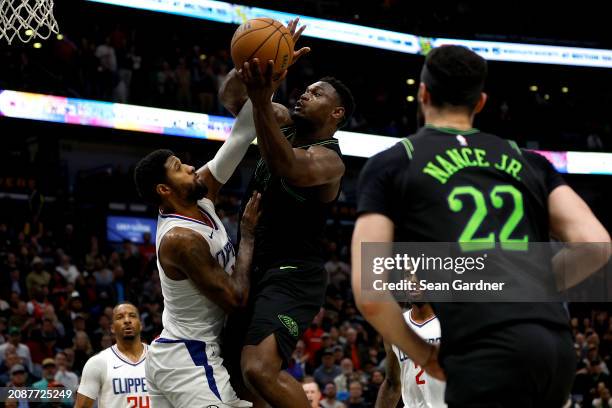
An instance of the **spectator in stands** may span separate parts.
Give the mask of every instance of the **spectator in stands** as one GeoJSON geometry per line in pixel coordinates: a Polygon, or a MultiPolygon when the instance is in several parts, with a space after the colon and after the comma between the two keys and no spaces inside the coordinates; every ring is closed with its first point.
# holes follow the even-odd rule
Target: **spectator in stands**
{"type": "Polygon", "coordinates": [[[612,407],[612,397],[608,388],[604,387],[603,388],[599,393],[598,398],[593,399],[592,406],[595,408],[608,408],[612,407]]]}
{"type": "Polygon", "coordinates": [[[320,326],[321,320],[324,314],[324,309],[321,309],[320,313],[316,315],[312,322],[310,326],[304,333],[302,337],[305,343],[306,348],[306,352],[309,356],[308,364],[312,367],[316,367],[315,364],[315,357],[318,350],[321,349],[323,330],[320,326]]]}
{"type": "Polygon", "coordinates": [[[319,402],[322,408],[345,408],[344,404],[336,399],[336,388],[335,384],[330,382],[326,384],[324,390],[323,394],[325,398],[319,402]]]}
{"type": "Polygon", "coordinates": [[[345,358],[340,362],[341,373],[334,378],[334,383],[338,392],[348,392],[349,390],[350,382],[353,381],[354,375],[354,369],[352,361],[350,358],[345,358]]]}
{"type": "Polygon", "coordinates": [[[304,377],[306,370],[306,362],[308,359],[308,354],[305,353],[305,346],[304,341],[300,339],[296,344],[296,348],[292,354],[287,370],[296,380],[301,381],[304,377]]]}
{"type": "Polygon", "coordinates": [[[321,393],[318,385],[316,381],[311,377],[305,377],[303,383],[302,383],[304,391],[308,400],[310,404],[311,408],[320,408],[321,393]]]}
{"type": "Polygon", "coordinates": [[[350,385],[349,390],[349,398],[346,404],[348,408],[366,408],[369,406],[365,402],[363,398],[363,387],[361,383],[357,381],[353,381],[350,385]]]}
{"type": "Polygon", "coordinates": [[[74,392],[77,390],[79,382],[78,376],[74,372],[70,371],[68,364],[67,357],[65,352],[58,352],[55,357],[55,360],[57,371],[55,375],[55,380],[74,392]]]}
{"type": "Polygon", "coordinates": [[[49,383],[55,381],[56,369],[56,364],[54,358],[45,358],[42,363],[42,379],[32,384],[32,388],[39,389],[43,390],[48,388],[49,383]]]}
{"type": "Polygon", "coordinates": [[[51,278],[50,273],[45,270],[43,261],[40,257],[36,256],[31,262],[32,270],[26,277],[26,285],[29,297],[32,298],[34,293],[33,290],[36,287],[48,286],[50,282],[51,278]]]}
{"type": "Polygon", "coordinates": [[[322,356],[322,364],[315,370],[313,375],[315,380],[319,386],[319,389],[323,388],[326,384],[330,382],[334,382],[334,379],[342,373],[340,367],[334,363],[333,351],[330,347],[324,350],[322,356]]]}
{"type": "Polygon", "coordinates": [[[333,344],[332,345],[332,340],[329,333],[325,332],[324,332],[321,337],[321,348],[316,352],[314,364],[315,367],[319,367],[321,365],[322,361],[323,352],[327,349],[332,348],[333,344]]]}
{"type": "Polygon", "coordinates": [[[362,363],[367,359],[365,356],[365,347],[358,341],[357,330],[350,326],[346,333],[346,339],[347,341],[344,350],[344,354],[352,360],[354,368],[358,370],[362,368],[362,363]]]}
{"type": "Polygon", "coordinates": [[[74,352],[75,356],[74,361],[74,365],[73,367],[75,372],[80,374],[84,366],[87,361],[93,354],[93,348],[89,337],[87,333],[83,330],[77,330],[75,335],[73,347],[74,352]]]}
{"type": "Polygon", "coordinates": [[[32,382],[24,366],[20,364],[17,364],[12,367],[10,371],[10,382],[5,385],[10,388],[17,387],[26,387],[32,385],[32,382]]]}
{"type": "Polygon", "coordinates": [[[151,239],[151,232],[145,232],[142,236],[143,242],[138,248],[141,259],[146,262],[150,262],[156,255],[156,248],[151,239]]]}
{"type": "Polygon", "coordinates": [[[381,370],[375,369],[373,371],[369,382],[367,383],[366,388],[363,394],[366,404],[373,406],[377,398],[380,386],[381,386],[384,380],[384,375],[381,370]]]}
{"type": "MultiPolygon", "coordinates": [[[[10,269],[9,287],[11,292],[16,293],[20,296],[25,296],[27,292],[25,281],[22,274],[20,270],[16,268],[10,269]]],[[[13,255],[15,254],[10,254],[13,255]]]]}
{"type": "Polygon", "coordinates": [[[71,263],[71,258],[67,255],[61,255],[60,261],[60,265],[56,266],[56,270],[68,283],[75,284],[80,275],[80,273],[76,267],[76,266],[71,263]]]}
{"type": "MultiPolygon", "coordinates": [[[[17,327],[9,327],[9,340],[6,344],[0,345],[0,358],[3,359],[8,347],[9,348],[12,346],[17,354],[22,360],[22,365],[23,363],[31,374],[33,367],[31,356],[29,347],[21,342],[21,330],[17,327]]],[[[3,361],[0,360],[0,364],[3,361]]]]}

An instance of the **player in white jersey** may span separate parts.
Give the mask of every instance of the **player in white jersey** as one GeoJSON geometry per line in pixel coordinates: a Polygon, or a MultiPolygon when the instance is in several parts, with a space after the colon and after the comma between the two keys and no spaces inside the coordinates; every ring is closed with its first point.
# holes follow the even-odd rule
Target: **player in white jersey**
{"type": "Polygon", "coordinates": [[[235,170],[255,136],[251,103],[247,102],[238,115],[230,136],[213,159],[197,171],[193,167],[183,163],[170,150],[158,150],[149,154],[138,163],[134,174],[137,190],[143,198],[159,207],[156,244],[158,268],[164,301],[162,335],[151,343],[146,364],[147,384],[153,408],[182,407],[244,407],[252,404],[238,399],[232,387],[220,353],[219,338],[227,313],[246,305],[249,288],[249,276],[254,240],[253,235],[258,216],[260,196],[257,192],[250,199],[241,223],[241,243],[237,256],[222,223],[215,213],[214,203],[219,190],[235,170]]]}
{"type": "Polygon", "coordinates": [[[130,303],[123,303],[116,306],[113,311],[113,319],[111,330],[114,334],[116,339],[116,344],[102,351],[89,359],[84,367],[80,384],[77,393],[75,408],[91,408],[97,399],[99,408],[151,408],[145,377],[145,363],[148,346],[140,341],[141,325],[138,309],[130,303]]]}
{"type": "MultiPolygon", "coordinates": [[[[447,407],[444,401],[445,383],[432,377],[421,367],[410,360],[398,347],[385,343],[385,349],[387,353],[386,362],[386,375],[385,380],[380,388],[376,403],[377,408],[395,407],[401,395],[405,408],[438,408],[447,407]]],[[[408,325],[422,338],[432,344],[439,344],[441,337],[441,331],[440,324],[430,305],[426,303],[413,303],[411,309],[402,314],[408,325]]]]}

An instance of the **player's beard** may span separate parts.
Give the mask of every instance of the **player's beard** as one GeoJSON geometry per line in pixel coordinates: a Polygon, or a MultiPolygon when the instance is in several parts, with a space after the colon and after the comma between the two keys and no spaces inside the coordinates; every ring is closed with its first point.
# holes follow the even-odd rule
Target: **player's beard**
{"type": "Polygon", "coordinates": [[[123,338],[124,341],[132,341],[136,339],[136,335],[124,335],[123,338]]]}
{"type": "Polygon", "coordinates": [[[203,182],[198,179],[194,182],[193,186],[190,190],[187,195],[187,199],[190,201],[197,201],[206,196],[208,192],[208,187],[203,182]]]}

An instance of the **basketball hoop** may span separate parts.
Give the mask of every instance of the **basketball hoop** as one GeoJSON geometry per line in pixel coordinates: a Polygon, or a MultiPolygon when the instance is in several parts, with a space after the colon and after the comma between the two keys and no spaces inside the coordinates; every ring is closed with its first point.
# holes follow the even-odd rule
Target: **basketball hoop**
{"type": "Polygon", "coordinates": [[[0,39],[5,38],[10,45],[16,36],[20,41],[26,43],[35,38],[47,39],[53,33],[59,33],[58,25],[53,15],[53,0],[0,0],[0,39]]]}

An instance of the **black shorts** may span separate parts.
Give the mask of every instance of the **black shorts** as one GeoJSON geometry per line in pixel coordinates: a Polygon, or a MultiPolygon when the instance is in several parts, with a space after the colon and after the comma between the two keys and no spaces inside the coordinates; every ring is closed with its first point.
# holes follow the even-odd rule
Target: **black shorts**
{"type": "MultiPolygon", "coordinates": [[[[257,345],[271,334],[275,335],[279,353],[283,361],[283,368],[285,368],[299,340],[323,305],[327,283],[327,273],[321,262],[312,262],[300,260],[286,260],[267,268],[255,268],[251,277],[252,284],[247,311],[235,313],[228,321],[225,337],[226,358],[236,360],[236,356],[231,357],[228,353],[236,353],[236,349],[245,345],[257,345]]],[[[232,365],[230,360],[227,365],[232,365]]]]}
{"type": "Polygon", "coordinates": [[[523,408],[538,407],[561,407],[567,401],[574,378],[576,361],[571,334],[567,329],[550,328],[536,323],[521,323],[496,330],[478,339],[461,346],[461,353],[457,352],[442,357],[441,362],[446,373],[447,379],[445,398],[449,408],[468,408],[519,407],[523,408]]]}

